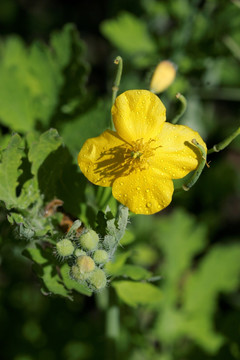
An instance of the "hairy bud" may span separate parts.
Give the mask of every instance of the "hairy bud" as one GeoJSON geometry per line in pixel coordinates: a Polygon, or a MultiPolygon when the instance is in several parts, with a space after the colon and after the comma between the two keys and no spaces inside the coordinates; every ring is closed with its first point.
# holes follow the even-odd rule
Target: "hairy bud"
{"type": "Polygon", "coordinates": [[[87,273],[92,272],[95,268],[95,264],[93,260],[90,256],[83,255],[83,256],[78,257],[76,261],[76,265],[79,267],[81,273],[87,273]]]}
{"type": "Polygon", "coordinates": [[[89,251],[96,249],[97,245],[98,245],[99,239],[98,235],[94,230],[90,230],[80,236],[79,242],[81,246],[84,250],[89,251]]]}
{"type": "Polygon", "coordinates": [[[97,269],[91,273],[89,279],[88,278],[89,283],[93,286],[94,289],[99,290],[105,287],[107,283],[106,275],[104,271],[100,269],[97,269]]]}
{"type": "Polygon", "coordinates": [[[108,260],[109,256],[107,252],[104,250],[96,250],[93,256],[93,258],[95,262],[95,263],[100,264],[105,264],[108,260]]]}
{"type": "Polygon", "coordinates": [[[56,249],[59,256],[63,257],[67,257],[72,255],[74,251],[74,246],[71,241],[67,239],[62,239],[64,240],[60,240],[56,245],[56,249]]]}
{"type": "Polygon", "coordinates": [[[75,256],[78,257],[85,255],[86,255],[86,252],[80,249],[76,249],[74,253],[75,256]]]}

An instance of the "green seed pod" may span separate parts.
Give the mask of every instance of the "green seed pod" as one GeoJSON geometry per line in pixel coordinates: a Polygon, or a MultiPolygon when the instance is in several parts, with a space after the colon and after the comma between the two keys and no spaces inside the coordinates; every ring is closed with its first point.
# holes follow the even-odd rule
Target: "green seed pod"
{"type": "Polygon", "coordinates": [[[91,272],[95,269],[95,264],[92,258],[88,256],[84,255],[79,257],[78,257],[76,261],[76,265],[77,265],[81,273],[83,274],[91,272]]]}
{"type": "Polygon", "coordinates": [[[74,253],[75,256],[79,257],[83,255],[86,255],[86,252],[80,249],[76,249],[74,253]]]}
{"type": "Polygon", "coordinates": [[[91,273],[89,278],[88,280],[91,285],[97,290],[99,290],[105,287],[107,283],[107,281],[106,276],[104,271],[100,269],[97,269],[91,273]]]}
{"type": "Polygon", "coordinates": [[[96,249],[97,245],[98,245],[99,239],[98,234],[93,230],[89,230],[89,231],[80,236],[79,242],[81,246],[84,250],[89,251],[96,249]]]}
{"type": "Polygon", "coordinates": [[[104,250],[96,250],[94,254],[93,258],[95,262],[95,263],[100,264],[105,264],[108,260],[109,257],[107,252],[104,250]]]}
{"type": "Polygon", "coordinates": [[[74,246],[71,241],[67,239],[62,239],[64,240],[60,240],[56,245],[56,249],[59,256],[63,257],[67,257],[72,255],[74,251],[74,246]]]}

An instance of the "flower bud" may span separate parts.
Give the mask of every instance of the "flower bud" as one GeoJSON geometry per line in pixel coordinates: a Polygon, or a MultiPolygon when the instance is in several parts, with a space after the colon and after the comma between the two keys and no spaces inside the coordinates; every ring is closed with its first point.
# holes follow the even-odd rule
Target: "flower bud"
{"type": "Polygon", "coordinates": [[[94,261],[98,264],[102,264],[106,263],[109,257],[107,252],[104,250],[96,250],[93,256],[94,261]]]}
{"type": "Polygon", "coordinates": [[[91,273],[89,278],[88,280],[91,285],[97,290],[99,290],[105,287],[107,283],[107,281],[106,276],[104,271],[100,269],[97,269],[91,273]]]}
{"type": "Polygon", "coordinates": [[[80,249],[76,249],[74,253],[75,256],[78,257],[83,256],[81,255],[86,255],[86,252],[80,249]]]}
{"type": "Polygon", "coordinates": [[[92,258],[88,256],[84,255],[79,257],[78,257],[76,261],[76,264],[79,268],[81,273],[87,273],[92,272],[95,268],[95,264],[92,258]]]}
{"type": "Polygon", "coordinates": [[[93,230],[89,230],[80,237],[79,242],[81,246],[84,250],[89,251],[93,250],[97,247],[99,240],[98,234],[93,230]]]}
{"type": "Polygon", "coordinates": [[[62,239],[64,240],[60,240],[56,245],[56,249],[59,256],[63,257],[67,257],[72,255],[74,251],[74,247],[71,241],[67,239],[62,239]]]}
{"type": "Polygon", "coordinates": [[[82,281],[87,280],[88,276],[89,278],[90,273],[82,273],[79,267],[80,266],[75,265],[73,266],[72,266],[71,270],[71,274],[74,279],[78,281],[82,281]]]}
{"type": "Polygon", "coordinates": [[[156,68],[153,74],[150,85],[150,89],[152,92],[157,94],[164,91],[165,90],[171,85],[175,78],[176,74],[176,66],[171,62],[167,60],[164,60],[159,63],[156,68]]]}

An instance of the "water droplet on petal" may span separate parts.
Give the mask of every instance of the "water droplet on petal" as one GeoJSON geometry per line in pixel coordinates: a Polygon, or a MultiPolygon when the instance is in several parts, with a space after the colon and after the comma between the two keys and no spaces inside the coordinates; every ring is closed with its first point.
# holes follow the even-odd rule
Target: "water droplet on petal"
{"type": "Polygon", "coordinates": [[[138,186],[136,189],[139,191],[141,188],[138,186]]]}
{"type": "Polygon", "coordinates": [[[146,205],[147,208],[150,208],[152,205],[149,201],[146,205]]]}
{"type": "Polygon", "coordinates": [[[120,182],[120,185],[123,186],[123,182],[120,182]]]}
{"type": "Polygon", "coordinates": [[[146,189],[147,194],[150,190],[148,189],[146,189]]]}

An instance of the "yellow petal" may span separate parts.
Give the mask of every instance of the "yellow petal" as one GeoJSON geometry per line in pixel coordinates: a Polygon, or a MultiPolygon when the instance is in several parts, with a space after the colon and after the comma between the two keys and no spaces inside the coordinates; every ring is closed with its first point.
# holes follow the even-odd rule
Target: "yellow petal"
{"type": "Polygon", "coordinates": [[[107,130],[98,137],[88,139],[84,144],[78,156],[78,163],[82,172],[88,179],[88,180],[97,185],[103,186],[105,187],[112,186],[113,181],[120,176],[124,176],[125,171],[127,170],[124,164],[125,144],[122,139],[118,136],[116,132],[107,130]]]}
{"type": "Polygon", "coordinates": [[[161,130],[166,117],[166,110],[160,99],[155,95],[149,91],[145,90],[129,90],[118,96],[112,108],[113,121],[116,129],[120,137],[126,141],[131,142],[143,138],[147,140],[156,136],[161,130]]]}
{"type": "Polygon", "coordinates": [[[158,94],[158,93],[162,92],[168,88],[171,85],[175,78],[176,74],[176,67],[172,62],[165,60],[166,61],[161,61],[156,68],[152,77],[150,87],[151,91],[158,94]]]}
{"type": "Polygon", "coordinates": [[[161,132],[156,141],[158,146],[153,155],[149,160],[150,167],[152,167],[160,170],[166,175],[173,179],[178,179],[184,177],[190,172],[196,169],[201,159],[200,151],[192,144],[192,139],[196,139],[205,149],[207,151],[206,145],[198,133],[186,126],[180,125],[173,125],[169,123],[165,123],[161,132]]]}
{"type": "Polygon", "coordinates": [[[114,181],[112,191],[115,198],[120,202],[126,206],[133,212],[137,214],[152,214],[160,211],[170,204],[172,198],[173,190],[173,184],[172,180],[159,177],[156,171],[151,169],[140,171],[135,171],[131,172],[128,176],[118,178],[114,181]]]}

